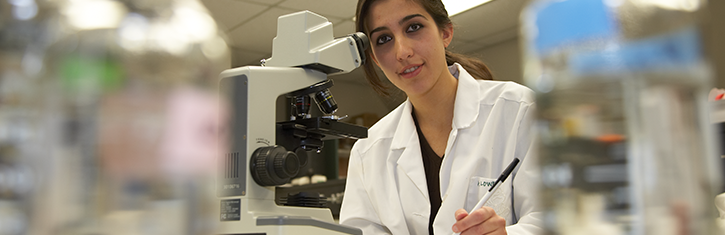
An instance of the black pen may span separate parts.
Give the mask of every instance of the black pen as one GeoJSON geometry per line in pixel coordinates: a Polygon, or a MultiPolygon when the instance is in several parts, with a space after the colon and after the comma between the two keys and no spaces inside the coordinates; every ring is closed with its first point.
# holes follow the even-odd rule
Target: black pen
{"type": "Polygon", "coordinates": [[[480,200],[474,207],[471,211],[471,212],[476,210],[482,207],[489,199],[495,192],[499,187],[508,177],[512,172],[520,161],[518,158],[514,158],[514,159],[509,165],[502,173],[499,177],[490,188],[488,191],[480,200]]]}
{"type": "MultiPolygon", "coordinates": [[[[514,158],[514,159],[509,165],[502,173],[499,177],[489,189],[488,191],[480,200],[469,213],[481,208],[490,198],[495,192],[499,187],[508,177],[513,171],[519,162],[520,161],[518,158],[514,158]]],[[[461,234],[459,233],[454,233],[457,234],[461,234]]]]}

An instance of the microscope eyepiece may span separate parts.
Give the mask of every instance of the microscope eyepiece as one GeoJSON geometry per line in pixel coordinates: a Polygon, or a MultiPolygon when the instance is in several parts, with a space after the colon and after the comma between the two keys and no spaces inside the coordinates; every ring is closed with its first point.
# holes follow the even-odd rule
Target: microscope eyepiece
{"type": "Polygon", "coordinates": [[[355,32],[357,33],[349,34],[348,36],[355,40],[361,61],[360,60],[360,65],[363,65],[366,61],[365,51],[368,47],[370,45],[369,43],[369,39],[364,33],[360,32],[355,32]]]}

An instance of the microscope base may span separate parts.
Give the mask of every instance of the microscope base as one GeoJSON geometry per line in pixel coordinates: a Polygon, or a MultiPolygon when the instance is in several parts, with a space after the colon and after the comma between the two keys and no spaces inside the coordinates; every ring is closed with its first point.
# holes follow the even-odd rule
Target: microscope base
{"type": "Polygon", "coordinates": [[[224,235],[232,235],[246,234],[263,235],[304,234],[327,235],[353,234],[362,235],[362,231],[356,228],[340,225],[334,222],[329,208],[318,208],[279,206],[268,200],[256,200],[237,198],[225,199],[221,201],[221,222],[218,228],[217,234],[224,235]],[[230,207],[237,207],[242,210],[229,209],[230,201],[235,202],[236,205],[230,207]],[[232,211],[240,217],[229,216],[232,211]]]}

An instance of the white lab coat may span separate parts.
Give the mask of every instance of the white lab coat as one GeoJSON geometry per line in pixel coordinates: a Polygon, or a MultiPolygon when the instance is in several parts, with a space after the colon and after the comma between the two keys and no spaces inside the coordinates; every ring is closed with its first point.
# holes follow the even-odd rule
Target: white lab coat
{"type": "MultiPolygon", "coordinates": [[[[459,72],[452,127],[440,171],[440,186],[442,203],[434,222],[434,232],[439,235],[452,233],[451,226],[455,223],[454,212],[461,207],[469,211],[489,188],[487,183],[495,180],[515,157],[523,161],[485,206],[493,207],[497,214],[506,219],[508,234],[541,234],[541,214],[535,206],[538,192],[538,174],[531,146],[533,137],[532,122],[534,111],[534,95],[531,90],[512,82],[476,80],[459,65],[455,65],[459,72]]],[[[413,105],[407,100],[370,128],[368,138],[357,141],[351,151],[346,187],[340,214],[340,223],[362,229],[365,234],[427,234],[430,210],[429,198],[418,136],[411,114],[413,105]]]]}

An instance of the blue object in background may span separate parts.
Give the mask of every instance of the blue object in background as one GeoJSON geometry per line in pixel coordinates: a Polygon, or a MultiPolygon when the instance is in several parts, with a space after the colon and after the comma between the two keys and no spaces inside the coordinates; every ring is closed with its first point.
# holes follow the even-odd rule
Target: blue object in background
{"type": "Polygon", "coordinates": [[[602,0],[568,0],[566,1],[553,1],[540,5],[541,9],[537,13],[535,22],[538,31],[535,40],[535,46],[540,55],[544,55],[554,48],[574,42],[578,42],[596,38],[605,38],[614,36],[618,31],[617,23],[612,14],[602,0]]]}
{"type": "Polygon", "coordinates": [[[579,53],[574,53],[569,59],[572,71],[578,74],[619,72],[623,71],[632,72],[652,71],[681,70],[691,66],[696,66],[703,58],[701,48],[699,32],[695,27],[689,27],[681,30],[666,34],[629,42],[622,42],[615,48],[579,53]]]}

